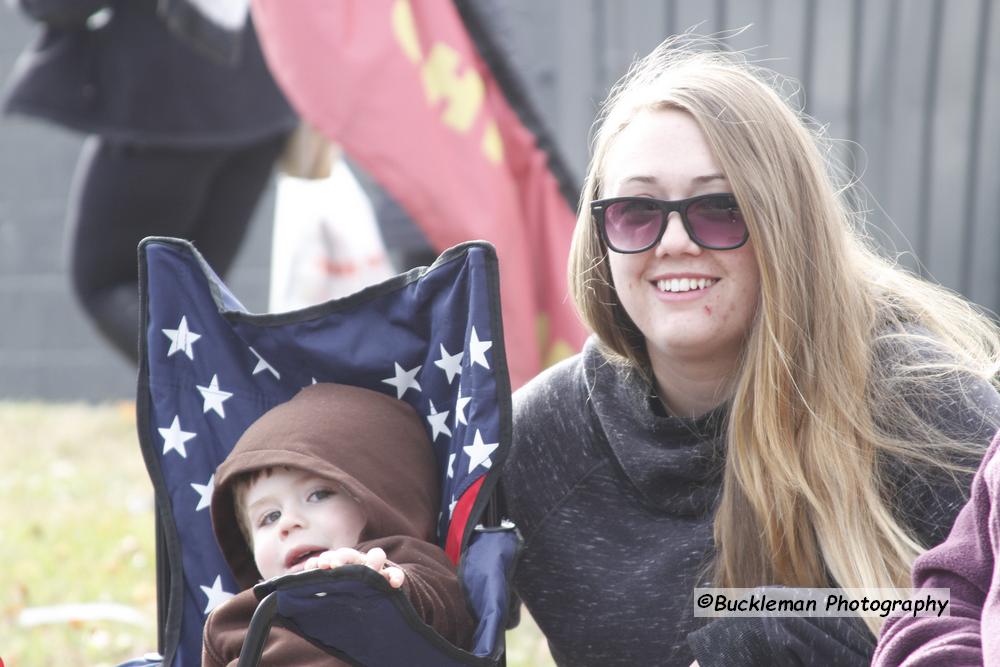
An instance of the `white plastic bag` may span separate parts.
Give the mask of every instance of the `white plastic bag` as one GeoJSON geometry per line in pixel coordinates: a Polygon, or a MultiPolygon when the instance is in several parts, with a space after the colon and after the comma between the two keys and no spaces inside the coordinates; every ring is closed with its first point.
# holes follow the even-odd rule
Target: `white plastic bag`
{"type": "Polygon", "coordinates": [[[270,290],[270,311],[281,312],[302,308],[352,293],[395,274],[389,260],[370,201],[343,160],[334,161],[328,177],[316,179],[304,178],[279,173],[276,194],[270,290]]]}

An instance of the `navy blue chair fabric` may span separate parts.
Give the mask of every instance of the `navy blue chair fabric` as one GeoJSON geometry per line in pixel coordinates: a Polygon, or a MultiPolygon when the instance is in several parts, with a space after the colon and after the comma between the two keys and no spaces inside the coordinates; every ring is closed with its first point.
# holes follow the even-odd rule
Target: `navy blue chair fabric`
{"type": "Polygon", "coordinates": [[[509,580],[519,540],[512,526],[480,528],[510,443],[510,395],[500,315],[497,259],[491,245],[474,241],[448,250],[430,267],[416,269],[348,297],[291,313],[250,315],[189,243],[177,239],[149,238],[140,245],[140,281],[144,334],[140,342],[141,365],[137,402],[140,442],[157,497],[160,652],[166,665],[199,665],[203,623],[209,611],[238,590],[214,540],[208,509],[216,468],[255,418],[314,382],[338,382],[380,391],[410,403],[425,420],[442,480],[438,542],[458,564],[462,583],[479,623],[471,651],[453,648],[420,621],[402,593],[390,589],[381,577],[358,567],[282,577],[255,588],[260,599],[276,591],[275,613],[323,646],[352,663],[380,667],[395,665],[491,665],[501,658],[509,604],[509,580]]]}

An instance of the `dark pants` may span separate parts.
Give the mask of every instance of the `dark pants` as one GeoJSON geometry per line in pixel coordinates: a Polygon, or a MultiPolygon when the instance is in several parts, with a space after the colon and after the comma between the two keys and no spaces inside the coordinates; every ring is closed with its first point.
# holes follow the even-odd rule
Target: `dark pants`
{"type": "Polygon", "coordinates": [[[273,164],[285,145],[286,135],[279,135],[255,144],[230,148],[203,148],[189,149],[135,146],[95,137],[87,138],[80,157],[69,202],[68,226],[73,287],[85,310],[111,344],[134,363],[138,362],[138,335],[139,323],[137,245],[144,237],[154,235],[190,239],[217,273],[224,276],[230,267],[247,230],[254,209],[271,176],[273,164]]]}

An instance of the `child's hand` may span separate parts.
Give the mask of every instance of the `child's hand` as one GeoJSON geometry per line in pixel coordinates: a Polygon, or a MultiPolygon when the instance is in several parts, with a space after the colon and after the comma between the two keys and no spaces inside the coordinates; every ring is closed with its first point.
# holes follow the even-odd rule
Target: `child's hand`
{"type": "Polygon", "coordinates": [[[383,549],[377,547],[370,550],[364,557],[364,564],[376,571],[380,573],[393,588],[397,588],[401,587],[404,581],[405,577],[404,571],[387,559],[386,554],[383,549]]]}
{"type": "Polygon", "coordinates": [[[381,574],[393,588],[400,588],[405,580],[405,575],[402,569],[388,561],[385,552],[380,548],[373,548],[366,554],[351,548],[341,548],[326,551],[305,561],[302,570],[323,569],[332,569],[346,565],[357,564],[364,565],[381,574]]]}

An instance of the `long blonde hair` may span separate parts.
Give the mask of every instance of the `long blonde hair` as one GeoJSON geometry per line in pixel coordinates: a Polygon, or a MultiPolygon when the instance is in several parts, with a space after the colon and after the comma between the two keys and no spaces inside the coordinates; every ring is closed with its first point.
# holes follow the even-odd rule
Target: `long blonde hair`
{"type": "MultiPolygon", "coordinates": [[[[713,565],[716,585],[734,587],[769,585],[863,588],[908,587],[911,562],[924,548],[899,521],[886,495],[885,461],[900,459],[948,473],[964,470],[956,461],[984,443],[962,442],[933,421],[935,405],[944,405],[940,387],[960,388],[974,377],[993,381],[1000,356],[1000,334],[991,320],[957,295],[907,273],[876,253],[835,183],[824,137],[779,94],[776,74],[750,64],[741,55],[711,49],[687,36],[684,44],[670,39],[634,66],[605,102],[583,191],[569,262],[570,293],[583,319],[597,335],[607,356],[653,380],[643,338],[617,299],[603,245],[590,216],[590,202],[600,196],[607,152],[618,134],[640,110],[681,109],[698,122],[744,213],[760,273],[759,303],[733,383],[722,496],[714,520],[716,555],[713,565]]],[[[866,619],[874,633],[882,619],[866,619]]]]}

